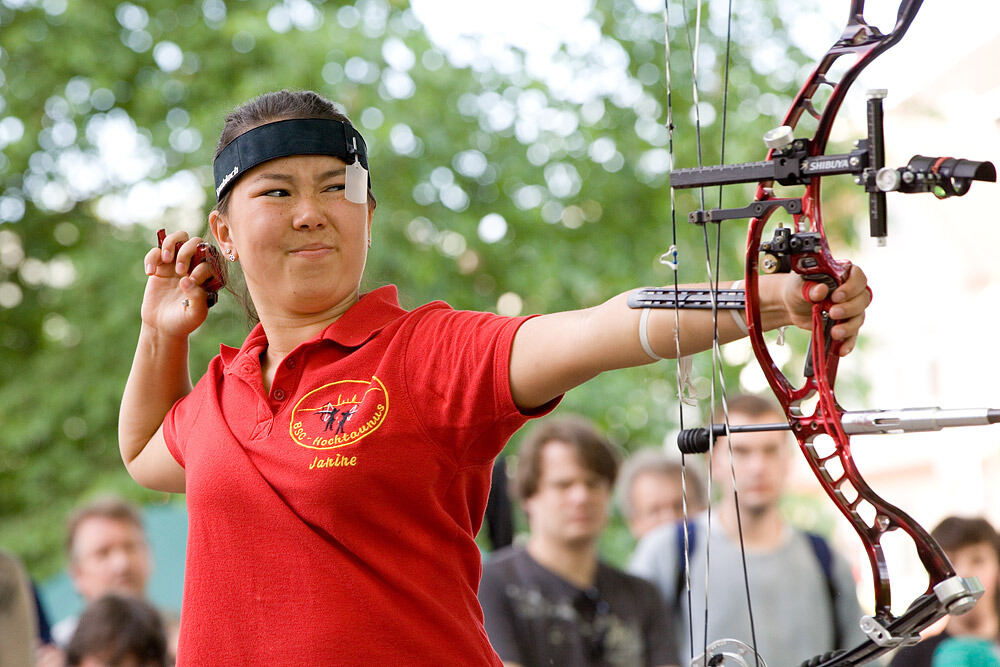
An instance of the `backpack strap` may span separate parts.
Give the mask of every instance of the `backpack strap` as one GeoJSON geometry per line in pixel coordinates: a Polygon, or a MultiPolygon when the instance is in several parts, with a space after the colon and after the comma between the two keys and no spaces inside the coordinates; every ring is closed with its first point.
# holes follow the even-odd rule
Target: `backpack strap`
{"type": "Polygon", "coordinates": [[[685,578],[685,524],[687,527],[688,543],[690,552],[694,553],[697,533],[696,524],[692,521],[685,522],[680,521],[675,525],[676,531],[676,544],[677,564],[675,576],[674,608],[679,610],[686,585],[685,578]]]}
{"type": "Polygon", "coordinates": [[[836,605],[838,594],[833,572],[833,555],[829,544],[822,536],[807,531],[805,534],[820,565],[824,576],[833,626],[834,649],[842,648],[844,638],[836,605]]]}

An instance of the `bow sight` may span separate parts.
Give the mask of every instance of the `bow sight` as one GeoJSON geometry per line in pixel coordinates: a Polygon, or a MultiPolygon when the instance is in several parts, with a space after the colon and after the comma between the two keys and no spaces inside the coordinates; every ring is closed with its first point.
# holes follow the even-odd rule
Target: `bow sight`
{"type": "MultiPolygon", "coordinates": [[[[905,167],[894,168],[885,166],[883,118],[883,100],[887,94],[884,89],[869,91],[867,102],[868,137],[857,141],[854,150],[846,154],[816,155],[811,139],[794,137],[792,128],[784,125],[764,134],[764,143],[771,150],[769,159],[759,162],[680,169],[671,172],[671,188],[680,189],[775,181],[782,185],[804,185],[816,177],[852,173],[856,184],[863,185],[869,195],[870,235],[883,243],[887,233],[886,193],[892,191],[904,193],[932,192],[940,198],[965,195],[974,181],[996,182],[996,168],[991,162],[941,157],[914,156],[905,167]]],[[[801,214],[803,209],[801,199],[771,199],[742,208],[699,210],[689,213],[689,221],[696,224],[741,218],[759,217],[769,208],[782,207],[790,214],[801,214]]]]}

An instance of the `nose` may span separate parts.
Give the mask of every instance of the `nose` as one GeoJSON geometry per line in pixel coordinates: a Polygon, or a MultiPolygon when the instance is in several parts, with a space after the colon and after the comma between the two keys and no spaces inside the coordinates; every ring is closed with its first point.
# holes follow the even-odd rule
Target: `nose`
{"type": "Polygon", "coordinates": [[[131,563],[131,555],[127,549],[123,548],[116,548],[109,555],[108,561],[114,572],[121,573],[130,569],[131,563]]]}
{"type": "Polygon", "coordinates": [[[578,483],[571,486],[569,490],[569,497],[572,502],[579,504],[585,504],[590,501],[594,495],[594,491],[585,483],[578,483]]]}
{"type": "Polygon", "coordinates": [[[755,455],[747,458],[744,469],[747,479],[756,479],[767,473],[769,467],[771,463],[765,455],[755,455]]]}
{"type": "Polygon", "coordinates": [[[683,508],[672,505],[665,504],[654,509],[651,515],[652,520],[658,523],[663,523],[672,522],[681,518],[683,514],[683,508]]]}
{"type": "Polygon", "coordinates": [[[304,196],[297,202],[293,216],[293,228],[300,230],[311,230],[323,228],[326,224],[326,220],[325,211],[318,199],[312,197],[304,196]]]}

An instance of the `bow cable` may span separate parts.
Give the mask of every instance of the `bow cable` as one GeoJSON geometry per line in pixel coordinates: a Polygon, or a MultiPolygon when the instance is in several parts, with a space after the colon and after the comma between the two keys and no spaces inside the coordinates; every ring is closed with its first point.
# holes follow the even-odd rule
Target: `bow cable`
{"type": "MultiPolygon", "coordinates": [[[[691,358],[681,355],[679,308],[674,307],[674,339],[677,368],[676,372],[679,428],[684,430],[684,404],[694,404],[694,396],[687,393],[690,389],[691,358]]],[[[688,608],[688,634],[692,660],[694,642],[691,612],[690,545],[688,500],[686,474],[686,454],[681,452],[681,482],[682,498],[684,577],[688,608]]],[[[668,159],[671,170],[675,167],[674,130],[671,77],[670,18],[670,0],[664,0],[664,24],[666,108],[666,126],[668,142],[668,159]]],[[[669,188],[669,202],[672,237],[672,244],[668,251],[660,256],[660,262],[671,268],[675,293],[679,292],[677,214],[676,197],[675,188],[669,188]]]]}
{"type": "MultiPolygon", "coordinates": [[[[714,281],[710,278],[710,284],[713,318],[713,375],[718,379],[724,427],[729,454],[730,472],[740,549],[741,561],[748,614],[752,647],[756,666],[761,667],[760,656],[757,646],[755,624],[752,605],[748,570],[739,500],[739,494],[735,471],[725,379],[722,368],[722,355],[719,342],[718,327],[718,295],[721,283],[720,271],[721,263],[721,223],[716,223],[715,272],[714,281]]],[[[727,8],[726,39],[719,164],[725,164],[726,133],[728,116],[728,100],[731,57],[733,0],[729,0],[727,8]]],[[[718,209],[723,208],[723,185],[718,186],[718,209]]],[[[709,255],[707,245],[708,235],[706,222],[703,227],[706,244],[706,259],[709,255]]],[[[707,602],[706,604],[706,625],[705,650],[703,654],[707,657],[707,602]]],[[[714,382],[711,410],[714,419],[714,382]]],[[[712,267],[709,261],[709,272],[712,267]]]]}
{"type": "MultiPolygon", "coordinates": [[[[718,304],[717,293],[720,285],[721,227],[716,228],[714,269],[708,231],[703,223],[702,228],[713,323],[712,360],[712,381],[710,387],[710,420],[715,418],[716,383],[719,387],[725,433],[729,436],[729,421],[718,331],[718,304]]],[[[700,1],[696,4],[695,28],[693,41],[689,25],[687,7],[681,2],[682,16],[691,57],[692,79],[692,100],[694,113],[697,161],[700,168],[704,164],[701,132],[700,95],[698,84],[702,5],[700,1]]],[[[682,452],[681,469],[684,554],[684,572],[688,606],[688,627],[690,658],[694,661],[693,612],[691,598],[689,517],[685,473],[687,456],[682,452]]],[[[756,664],[760,667],[760,658],[757,647],[737,486],[730,441],[727,437],[730,449],[730,467],[751,637],[756,664]]],[[[691,404],[685,394],[690,388],[690,359],[681,356],[679,308],[676,302],[674,335],[678,362],[679,427],[683,429],[683,403],[691,404]]],[[[728,94],[732,30],[732,0],[728,2],[720,151],[720,164],[725,162],[725,136],[728,113],[728,94]]],[[[668,147],[671,169],[674,164],[673,121],[669,27],[669,0],[665,0],[664,12],[666,26],[665,43],[668,147]]],[[[706,538],[705,605],[702,656],[708,655],[710,576],[710,545],[712,526],[712,509],[710,501],[706,510],[706,538]]],[[[672,268],[675,291],[679,289],[675,194],[671,188],[670,207],[673,242],[669,251],[660,260],[672,268]]],[[[709,501],[712,497],[713,476],[709,465],[707,486],[709,501]]],[[[699,187],[700,206],[705,209],[705,189],[699,187]]],[[[723,194],[721,184],[718,195],[721,209],[723,194]]],[[[715,437],[710,439],[710,460],[715,437]]]]}

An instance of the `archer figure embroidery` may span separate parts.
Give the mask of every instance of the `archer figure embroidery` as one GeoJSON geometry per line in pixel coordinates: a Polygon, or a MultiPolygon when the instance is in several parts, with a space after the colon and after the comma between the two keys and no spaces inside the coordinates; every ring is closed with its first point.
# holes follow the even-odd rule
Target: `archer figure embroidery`
{"type": "MultiPolygon", "coordinates": [[[[351,418],[359,407],[355,405],[349,411],[341,412],[339,424],[334,434],[340,434],[344,433],[346,424],[351,418]]],[[[328,422],[328,431],[329,429],[329,424],[332,423],[333,417],[331,417],[330,422],[328,422]]]]}
{"type": "Polygon", "coordinates": [[[333,430],[336,417],[340,411],[330,403],[328,403],[319,410],[317,412],[324,424],[323,432],[333,430]]]}

